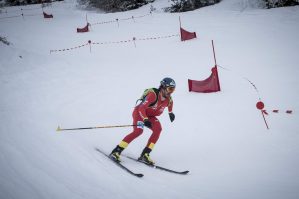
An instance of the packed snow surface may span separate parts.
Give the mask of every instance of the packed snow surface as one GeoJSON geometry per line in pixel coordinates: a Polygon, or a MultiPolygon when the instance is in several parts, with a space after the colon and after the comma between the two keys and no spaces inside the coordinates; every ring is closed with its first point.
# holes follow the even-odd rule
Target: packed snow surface
{"type": "MultiPolygon", "coordinates": [[[[0,44],[0,199],[140,199],[283,199],[297,199],[299,195],[299,119],[298,115],[299,105],[299,59],[298,55],[299,41],[299,6],[274,9],[260,9],[256,1],[236,0],[224,0],[215,5],[184,13],[166,13],[162,10],[171,3],[166,0],[156,0],[153,4],[128,12],[107,14],[94,10],[84,10],[72,0],[54,3],[42,9],[55,18],[43,19],[41,5],[3,8],[0,17],[0,36],[6,38],[10,45],[0,44]],[[123,157],[123,164],[135,171],[144,174],[144,178],[137,178],[120,169],[96,150],[96,146],[108,153],[133,129],[129,128],[114,128],[57,132],[56,127],[69,128],[132,124],[131,114],[137,100],[146,88],[157,87],[163,77],[172,77],[178,85],[173,96],[176,119],[171,124],[166,110],[159,119],[164,129],[151,155],[156,164],[177,170],[190,170],[189,174],[184,176],[172,174],[150,168],[123,157]],[[211,68],[215,65],[211,42],[214,41],[221,88],[220,92],[207,94],[188,92],[187,79],[204,80],[211,74],[211,68]],[[181,42],[179,35],[179,16],[183,28],[198,35],[196,39],[181,42]],[[256,104],[260,99],[265,103],[267,130],[261,111],[256,108],[256,104]],[[86,26],[86,20],[93,25],[88,33],[77,33],[76,28],[86,26]],[[286,110],[293,110],[292,114],[287,114],[286,110]],[[84,44],[88,45],[78,48],[74,48],[84,44]],[[149,15],[151,8],[156,9],[149,15]]],[[[150,135],[150,132],[147,128],[143,134],[131,143],[123,153],[138,158],[150,135]]]]}

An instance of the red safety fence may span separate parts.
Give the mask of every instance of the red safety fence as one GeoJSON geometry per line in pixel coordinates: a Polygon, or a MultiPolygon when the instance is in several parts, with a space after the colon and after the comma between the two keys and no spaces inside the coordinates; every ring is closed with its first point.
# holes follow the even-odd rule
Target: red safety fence
{"type": "Polygon", "coordinates": [[[18,15],[8,16],[4,17],[0,17],[0,20],[13,18],[22,17],[23,15],[24,14],[20,14],[18,15]]]}
{"type": "Polygon", "coordinates": [[[9,10],[9,11],[7,10],[0,12],[0,20],[5,19],[21,17],[25,18],[23,17],[27,16],[38,16],[43,15],[45,14],[36,13],[26,14],[25,15],[23,11],[28,11],[37,10],[41,9],[43,12],[43,5],[42,3],[40,7],[26,8],[21,8],[14,10],[9,10]],[[22,13],[18,15],[5,16],[3,15],[7,15],[12,13],[16,13],[18,12],[22,13]]]}
{"type": "Polygon", "coordinates": [[[98,25],[105,24],[114,23],[118,23],[119,21],[132,20],[134,21],[135,18],[140,18],[145,17],[152,14],[151,12],[148,14],[147,14],[139,16],[134,16],[126,18],[119,19],[117,18],[114,20],[105,21],[92,23],[89,25],[98,25]]]}
{"type": "Polygon", "coordinates": [[[40,7],[30,8],[22,8],[14,10],[9,10],[9,11],[6,9],[1,11],[3,12],[0,12],[0,15],[5,14],[18,12],[22,12],[23,10],[27,11],[25,10],[33,10],[42,9],[42,4],[40,7]]]}
{"type": "Polygon", "coordinates": [[[83,47],[87,46],[91,44],[91,42],[89,39],[88,43],[86,43],[82,45],[77,46],[69,48],[62,49],[56,50],[50,50],[50,53],[55,52],[62,52],[66,51],[73,50],[83,47]]]}
{"type": "Polygon", "coordinates": [[[38,13],[26,14],[22,13],[18,15],[8,16],[4,17],[0,17],[0,20],[14,18],[23,17],[21,18],[36,16],[43,16],[45,18],[53,18],[53,15],[52,14],[48,14],[44,12],[42,13],[38,13]]]}
{"type": "Polygon", "coordinates": [[[173,35],[162,36],[152,37],[142,38],[138,39],[135,37],[132,38],[132,39],[117,41],[113,41],[97,42],[93,42],[90,40],[89,39],[88,43],[74,47],[62,49],[54,50],[50,50],[50,53],[58,52],[62,52],[67,51],[78,49],[82,47],[88,46],[89,44],[91,51],[91,45],[101,45],[118,44],[123,44],[133,42],[136,48],[136,41],[141,41],[152,40],[165,39],[174,37],[178,37],[179,35],[180,34],[175,34],[173,35]]]}
{"type": "MultiPolygon", "coordinates": [[[[294,112],[291,110],[285,110],[284,112],[288,114],[292,114],[294,112]]],[[[271,111],[274,113],[279,113],[281,111],[276,109],[271,111]]]]}
{"type": "MultiPolygon", "coordinates": [[[[291,114],[294,112],[291,110],[284,110],[282,111],[275,109],[271,111],[274,113],[284,113],[291,114]]],[[[263,110],[266,115],[268,115],[269,114],[267,110],[263,110]]]]}
{"type": "Polygon", "coordinates": [[[25,14],[21,13],[23,14],[17,15],[4,17],[0,17],[0,20],[5,19],[14,18],[23,17],[23,18],[27,16],[28,17],[37,16],[41,16],[43,15],[39,13],[35,14],[25,14]]]}
{"type": "MultiPolygon", "coordinates": [[[[88,24],[91,25],[96,25],[112,23],[117,23],[119,26],[119,21],[133,20],[135,23],[135,19],[140,18],[142,18],[150,15],[152,14],[151,12],[148,14],[137,16],[133,16],[125,18],[117,18],[113,20],[100,22],[92,23],[88,24]]],[[[24,10],[28,10],[43,9],[41,8],[29,8],[27,9],[23,9],[12,11],[15,12],[21,11],[22,12],[20,15],[6,16],[0,17],[0,21],[2,19],[6,19],[19,17],[30,16],[37,16],[41,14],[24,14],[22,11],[24,10]]],[[[43,14],[44,18],[53,18],[53,15],[51,14],[47,14],[47,13],[43,11],[43,14]]],[[[1,14],[3,14],[2,12],[1,14]]],[[[84,28],[86,28],[85,26],[84,28]]],[[[6,12],[7,14],[7,11],[6,12]]]]}

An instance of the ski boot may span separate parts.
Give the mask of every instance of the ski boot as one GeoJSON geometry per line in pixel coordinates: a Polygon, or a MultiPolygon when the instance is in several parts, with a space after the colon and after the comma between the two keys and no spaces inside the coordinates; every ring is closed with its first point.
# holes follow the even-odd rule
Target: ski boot
{"type": "Polygon", "coordinates": [[[153,160],[150,158],[149,154],[151,151],[151,149],[147,147],[145,147],[145,148],[141,154],[141,155],[138,159],[138,161],[142,162],[146,164],[153,165],[155,164],[153,160]]]}
{"type": "Polygon", "coordinates": [[[110,158],[116,162],[121,162],[120,157],[121,152],[125,149],[123,148],[118,145],[113,149],[113,150],[109,156],[110,158]]]}

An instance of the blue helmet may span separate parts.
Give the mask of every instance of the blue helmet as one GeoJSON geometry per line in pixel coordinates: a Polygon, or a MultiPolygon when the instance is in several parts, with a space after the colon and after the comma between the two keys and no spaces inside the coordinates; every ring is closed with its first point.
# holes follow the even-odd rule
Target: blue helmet
{"type": "Polygon", "coordinates": [[[165,87],[171,87],[175,88],[176,87],[176,83],[175,82],[172,78],[167,77],[163,79],[160,83],[161,87],[167,88],[165,87]]]}

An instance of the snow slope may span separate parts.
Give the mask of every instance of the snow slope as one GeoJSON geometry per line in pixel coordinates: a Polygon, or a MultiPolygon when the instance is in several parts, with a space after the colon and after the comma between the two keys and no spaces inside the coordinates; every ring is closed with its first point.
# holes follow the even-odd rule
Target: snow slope
{"type": "MultiPolygon", "coordinates": [[[[170,3],[165,0],[157,0],[153,5],[157,10],[151,15],[133,20],[120,21],[119,26],[115,23],[93,25],[90,33],[76,34],[76,28],[85,26],[86,13],[90,24],[148,14],[150,5],[128,12],[107,14],[79,9],[72,0],[55,3],[43,10],[54,15],[53,19],[43,19],[41,15],[0,19],[0,35],[5,37],[13,45],[0,44],[0,91],[0,199],[70,198],[74,199],[117,198],[148,198],[179,199],[183,198],[234,199],[294,199],[299,197],[299,146],[298,121],[299,99],[298,88],[299,6],[266,10],[257,9],[257,1],[225,0],[218,4],[191,12],[176,14],[165,13],[161,10],[170,3]],[[175,123],[170,123],[167,112],[159,118],[164,128],[160,139],[151,155],[157,164],[179,170],[191,170],[187,176],[179,176],[152,169],[123,158],[123,164],[145,175],[142,180],[127,174],[93,149],[97,146],[109,153],[131,129],[125,128],[103,129],[56,133],[58,124],[63,128],[126,124],[131,124],[131,113],[138,98],[145,88],[158,86],[161,79],[168,76],[174,78],[178,84],[174,97],[175,123]],[[188,93],[187,78],[201,80],[207,78],[214,63],[211,44],[214,39],[222,92],[208,94],[188,93]],[[89,40],[96,42],[119,41],[179,34],[179,15],[184,29],[197,32],[198,39],[183,42],[177,37],[155,40],[138,40],[135,47],[133,42],[118,44],[92,45],[91,52],[88,46],[74,50],[50,53],[50,50],[70,48],[84,44],[89,40]],[[266,129],[261,113],[254,107],[260,96],[270,114],[266,117],[270,130],[266,129]],[[272,109],[280,109],[279,114],[271,113],[272,109]],[[284,113],[288,109],[293,110],[293,114],[284,113]],[[259,93],[254,88],[249,81],[255,84],[259,93]]],[[[146,129],[143,135],[130,144],[124,153],[138,158],[151,132],[146,129]]],[[[0,17],[21,14],[20,7],[10,7],[0,17]]],[[[24,14],[41,14],[41,9],[23,10],[24,14]]],[[[25,8],[38,8],[37,4],[25,8]]]]}

